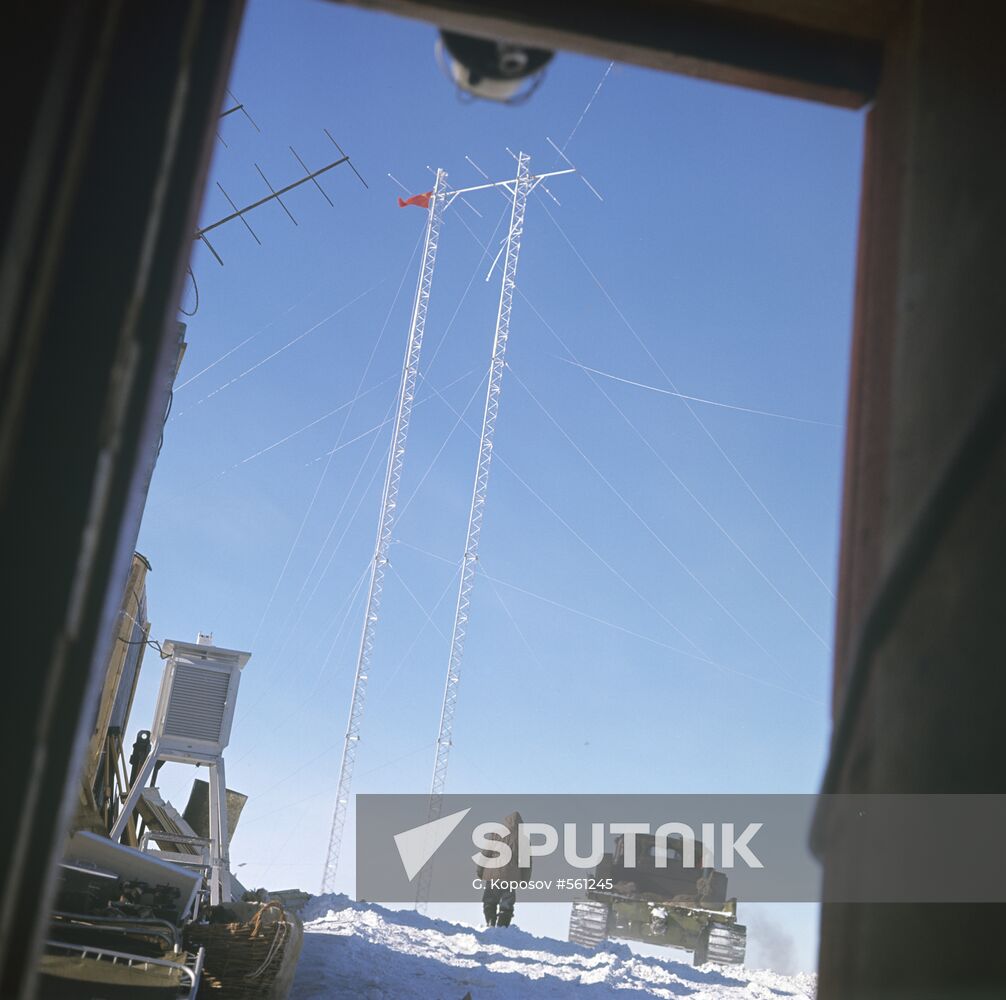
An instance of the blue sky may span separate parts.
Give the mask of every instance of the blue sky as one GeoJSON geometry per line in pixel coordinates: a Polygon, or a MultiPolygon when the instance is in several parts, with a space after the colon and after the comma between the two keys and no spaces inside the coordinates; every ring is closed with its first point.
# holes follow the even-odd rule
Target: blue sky
{"type": "MultiPolygon", "coordinates": [[[[825,759],[841,468],[862,128],[862,115],[616,64],[566,149],[605,200],[601,204],[575,176],[549,184],[562,205],[534,196],[529,203],[490,491],[447,790],[454,791],[798,792],[815,790],[825,759]],[[802,418],[798,421],[694,402],[583,372],[568,360],[635,382],[743,408],[802,418]]],[[[328,127],[370,184],[366,190],[344,166],[323,177],[333,208],[308,184],[285,199],[299,226],[270,204],[250,216],[261,246],[236,222],[214,236],[225,267],[198,245],[192,263],[200,297],[138,545],[154,566],[148,582],[154,636],[187,639],[212,630],[219,645],[250,650],[227,761],[229,785],[251,796],[231,853],[246,884],[319,886],[362,617],[360,582],[373,551],[379,496],[415,278],[424,212],[397,208],[391,173],[411,190],[427,190],[438,165],[456,186],[480,182],[465,154],[497,178],[514,170],[505,146],[530,152],[533,170],[555,169],[557,157],[544,136],[566,142],[608,64],[561,53],[530,103],[516,108],[461,101],[436,67],[432,27],[317,2],[258,2],[249,5],[230,85],[262,130],[235,114],[222,121],[201,218],[206,224],[230,210],[217,182],[241,205],[264,194],[256,163],[276,188],[300,176],[290,145],[315,169],[337,155],[321,129],[328,127]]],[[[499,290],[480,245],[504,236],[503,199],[488,191],[450,209],[443,229],[395,536],[354,790],[424,792],[428,787],[478,438],[453,412],[478,429],[499,290]]],[[[785,912],[804,965],[811,964],[815,916],[798,907],[785,912]]],[[[155,657],[143,676],[130,728],[148,724],[159,679],[155,657]]],[[[564,934],[552,912],[525,916],[527,929],[564,934]]],[[[340,882],[352,890],[353,831],[347,827],[340,882]]],[[[161,782],[182,802],[190,776],[179,769],[161,782]]]]}

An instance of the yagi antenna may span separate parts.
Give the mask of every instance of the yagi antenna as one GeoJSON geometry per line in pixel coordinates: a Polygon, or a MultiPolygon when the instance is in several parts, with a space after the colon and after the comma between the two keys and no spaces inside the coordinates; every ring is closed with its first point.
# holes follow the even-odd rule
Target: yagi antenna
{"type": "MultiPolygon", "coordinates": [[[[561,203],[558,198],[554,195],[539,176],[536,181],[546,193],[555,203],[561,207],[561,203]]],[[[484,178],[488,180],[488,174],[469,156],[465,153],[465,158],[470,165],[484,178]]],[[[504,148],[515,160],[519,160],[517,156],[508,146],[504,148]]],[[[489,280],[495,267],[495,261],[486,278],[487,282],[489,280]]],[[[575,172],[576,168],[571,166],[571,171],[563,171],[560,173],[575,172]]],[[[544,176],[553,176],[550,174],[544,176]]]]}
{"type": "MultiPolygon", "coordinates": [[[[561,158],[572,168],[576,169],[575,166],[561,149],[553,141],[550,137],[546,136],[547,141],[561,158]]],[[[578,169],[577,171],[578,175],[592,193],[597,197],[599,201],[603,202],[604,200],[600,193],[596,189],[578,169]]]]}
{"type": "Polygon", "coordinates": [[[409,197],[412,193],[400,180],[388,171],[387,175],[393,182],[399,186],[404,193],[409,197]]]}
{"type": "MultiPolygon", "coordinates": [[[[472,205],[470,201],[461,194],[459,198],[470,210],[480,218],[484,216],[472,205]]],[[[431,166],[427,165],[427,169],[433,173],[436,174],[436,173],[431,166]]]]}
{"type": "MultiPolygon", "coordinates": [[[[561,207],[561,203],[558,199],[549,189],[544,183],[539,181],[541,187],[556,204],[561,207]]],[[[518,156],[507,146],[505,149],[515,161],[519,161],[518,156]]],[[[569,163],[570,167],[573,167],[573,164],[569,163]]]]}
{"type": "Polygon", "coordinates": [[[292,146],[289,146],[290,151],[304,169],[307,176],[305,180],[310,179],[315,185],[330,206],[334,207],[334,203],[313,175],[304,161],[294,149],[292,146]]]}
{"type": "Polygon", "coordinates": [[[559,200],[550,190],[544,183],[539,184],[543,190],[553,201],[557,206],[561,207],[561,203],[559,200]]]}
{"type": "Polygon", "coordinates": [[[252,211],[269,202],[276,201],[294,225],[299,225],[283,198],[289,191],[308,183],[313,183],[328,203],[334,207],[334,203],[325,190],[321,186],[318,179],[321,175],[346,162],[363,184],[367,186],[366,182],[353,165],[348,155],[343,152],[326,128],[326,134],[341,154],[340,158],[312,171],[291,145],[290,151],[305,172],[305,176],[278,189],[273,186],[264,173],[259,165],[255,164],[256,169],[269,190],[268,195],[240,208],[218,181],[217,186],[234,211],[195,231],[193,239],[203,242],[213,255],[220,265],[224,265],[220,255],[208,239],[206,234],[238,218],[260,246],[261,241],[251,226],[246,217],[252,211]]]}
{"type": "Polygon", "coordinates": [[[326,127],[323,131],[340,154],[345,157],[346,161],[354,173],[364,186],[369,189],[369,186],[356,168],[347,154],[345,154],[341,147],[331,135],[326,127]]]}
{"type": "MultiPolygon", "coordinates": [[[[234,103],[234,105],[220,113],[219,118],[221,120],[239,111],[245,116],[258,133],[262,131],[261,130],[248,111],[243,103],[238,100],[228,88],[227,94],[234,103]]],[[[217,137],[226,148],[230,148],[223,138],[219,130],[217,130],[217,137]]]]}
{"type": "Polygon", "coordinates": [[[254,164],[256,169],[263,180],[269,188],[278,204],[282,207],[284,211],[294,225],[299,225],[280,195],[273,187],[258,164],[254,164]]]}
{"type": "Polygon", "coordinates": [[[477,164],[471,159],[472,158],[465,153],[465,158],[469,163],[478,173],[482,175],[485,180],[489,180],[489,175],[477,164]]]}

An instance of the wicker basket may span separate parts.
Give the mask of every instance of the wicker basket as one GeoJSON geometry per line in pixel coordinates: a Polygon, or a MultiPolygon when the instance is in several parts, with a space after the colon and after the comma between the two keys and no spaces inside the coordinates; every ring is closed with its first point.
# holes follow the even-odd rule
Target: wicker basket
{"type": "Polygon", "coordinates": [[[186,947],[193,950],[202,945],[205,949],[205,964],[198,996],[200,1000],[282,1000],[289,989],[301,944],[302,930],[299,918],[286,912],[281,904],[274,902],[226,904],[211,912],[210,922],[190,925],[185,932],[186,947]]]}

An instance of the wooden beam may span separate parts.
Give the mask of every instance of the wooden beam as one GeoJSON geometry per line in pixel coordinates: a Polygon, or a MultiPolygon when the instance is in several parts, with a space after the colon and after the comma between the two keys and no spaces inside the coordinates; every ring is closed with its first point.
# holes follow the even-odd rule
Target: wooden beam
{"type": "MultiPolygon", "coordinates": [[[[741,11],[731,4],[686,0],[625,0],[617,5],[595,2],[573,4],[504,0],[488,3],[466,3],[459,0],[333,0],[425,21],[459,32],[585,54],[778,94],[852,108],[862,107],[873,95],[879,78],[882,49],[880,41],[754,12],[749,1],[741,11]]],[[[780,5],[765,3],[764,8],[771,12],[780,5]]]]}

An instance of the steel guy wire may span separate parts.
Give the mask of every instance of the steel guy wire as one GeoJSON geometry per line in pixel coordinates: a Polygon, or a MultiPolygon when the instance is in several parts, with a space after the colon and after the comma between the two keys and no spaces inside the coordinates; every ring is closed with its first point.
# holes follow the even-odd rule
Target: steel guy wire
{"type": "Polygon", "coordinates": [[[775,663],[775,658],[744,624],[736,617],[667,543],[572,438],[516,372],[511,369],[514,378],[530,398],[569,444],[604,484],[657,543],[685,573],[750,641],[766,656],[775,663]]]}
{"type": "MultiPolygon", "coordinates": [[[[281,659],[328,572],[348,533],[360,512],[364,501],[370,496],[370,492],[383,466],[383,460],[374,465],[374,469],[366,486],[358,495],[356,505],[335,545],[331,550],[325,564],[316,579],[311,591],[305,600],[298,600],[293,607],[299,607],[298,616],[288,629],[289,615],[279,630],[285,635],[282,643],[272,659],[276,661],[281,659]]],[[[346,494],[344,500],[319,551],[323,551],[336,527],[346,503],[352,494],[360,475],[373,452],[377,440],[375,437],[346,494]]],[[[321,635],[309,649],[309,655],[313,653],[325,638],[321,635]]],[[[390,419],[377,426],[384,426],[390,419]]],[[[370,560],[366,568],[370,569],[370,560]]]]}
{"type": "MultiPolygon", "coordinates": [[[[591,372],[587,371],[588,378],[609,404],[674,480],[779,598],[823,647],[831,653],[831,646],[784,594],[712,512],[681,478],[634,422],[605,390],[591,372]]],[[[576,367],[582,367],[565,341],[532,304],[527,304],[567,353],[576,367]]],[[[791,680],[795,680],[769,651],[753,640],[791,680]]],[[[740,624],[734,619],[735,624],[740,624]]]]}
{"type": "MultiPolygon", "coordinates": [[[[823,702],[797,690],[777,685],[760,677],[723,664],[703,654],[679,647],[662,640],[546,596],[514,583],[489,574],[482,564],[481,575],[496,584],[558,609],[656,646],[761,684],[765,684],[818,705],[823,702]]],[[[433,559],[450,564],[455,562],[446,557],[403,540],[399,540],[401,544],[433,559]]],[[[503,459],[498,459],[502,464],[506,464],[503,459]]],[[[508,468],[512,475],[514,470],[508,468]]]]}
{"type": "MultiPolygon", "coordinates": [[[[153,504],[151,509],[158,509],[165,505],[172,504],[241,469],[246,465],[281,446],[332,416],[353,405],[360,399],[381,387],[396,376],[392,374],[351,399],[273,442],[267,446],[230,465],[224,469],[157,503],[153,504]]],[[[342,450],[381,428],[382,423],[344,442],[335,451],[342,450]]]]}
{"type": "Polygon", "coordinates": [[[564,153],[576,132],[582,123],[603,86],[614,65],[614,61],[610,61],[593,93],[587,102],[576,123],[563,144],[560,151],[564,153]]]}
{"type": "MultiPolygon", "coordinates": [[[[342,603],[323,629],[316,635],[309,650],[301,659],[310,660],[314,652],[327,641],[333,629],[340,620],[340,614],[347,615],[359,593],[359,584],[354,584],[342,603]]],[[[267,685],[242,713],[242,719],[254,718],[254,712],[273,692],[282,677],[274,674],[267,680],[267,685]]],[[[365,578],[367,566],[361,575],[365,578]]],[[[237,760],[243,760],[247,753],[237,760]]]]}
{"type": "MultiPolygon", "coordinates": [[[[427,371],[423,377],[427,378],[432,370],[433,366],[442,347],[446,340],[448,335],[456,320],[467,296],[478,273],[485,255],[484,251],[481,259],[477,262],[466,287],[450,319],[427,367],[427,371]]],[[[419,484],[413,492],[404,506],[399,517],[403,514],[417,494],[420,488],[430,473],[434,464],[441,454],[453,433],[456,428],[457,424],[448,435],[433,461],[422,478],[419,484]]],[[[337,521],[342,511],[341,507],[326,538],[319,549],[314,562],[309,570],[307,579],[309,579],[318,563],[320,556],[331,535],[337,521]]],[[[504,212],[500,214],[500,218],[490,237],[490,242],[498,229],[506,213],[504,212]]],[[[297,598],[295,600],[295,605],[305,588],[307,580],[302,586],[297,598]]],[[[389,418],[373,429],[376,430],[385,425],[390,419],[390,414],[389,418]]],[[[399,294],[404,283],[404,274],[403,279],[399,285],[399,294]]],[[[410,267],[415,255],[414,249],[412,258],[410,258],[410,267]]],[[[470,405],[470,400],[464,411],[465,413],[470,405]]],[[[448,388],[455,383],[451,382],[446,388],[448,388]]],[[[418,249],[418,241],[415,248],[418,249]]],[[[387,318],[384,325],[387,326],[387,318]]],[[[423,401],[417,401],[417,405],[423,401]]],[[[476,395],[479,389],[476,388],[476,395]]],[[[281,627],[285,628],[285,624],[281,627]]]]}
{"type": "MultiPolygon", "coordinates": [[[[336,613],[329,625],[319,637],[318,641],[322,641],[322,636],[327,633],[332,624],[339,619],[340,611],[342,618],[329,652],[341,635],[351,612],[355,604],[366,577],[369,566],[368,561],[343,605],[336,613]]],[[[317,673],[306,695],[301,699],[301,703],[309,699],[317,687],[327,668],[328,658],[326,658],[317,673]]],[[[302,712],[302,706],[298,705],[279,722],[271,725],[270,728],[282,728],[290,718],[302,712]]],[[[235,761],[235,765],[247,758],[261,745],[261,739],[253,744],[244,754],[235,761]]],[[[263,701],[274,685],[263,691],[258,699],[249,706],[249,712],[253,711],[263,701]]]]}
{"type": "Polygon", "coordinates": [[[280,314],[253,333],[225,352],[203,368],[175,387],[175,392],[181,391],[243,347],[274,326],[285,316],[296,309],[323,288],[328,286],[330,282],[326,282],[291,305],[280,314]]]}
{"type": "MultiPolygon", "coordinates": [[[[484,261],[487,251],[483,248],[483,253],[475,267],[447,325],[436,346],[424,373],[419,373],[424,382],[428,379],[439,354],[458,316],[484,261]]],[[[397,518],[401,519],[417,495],[458,426],[457,421],[449,433],[432,461],[399,513],[397,518]]],[[[506,209],[501,214],[489,238],[490,245],[506,214],[506,209]]],[[[462,411],[466,413],[486,378],[483,379],[462,411]]],[[[455,384],[456,380],[445,387],[445,389],[455,384]]]]}
{"type": "MultiPolygon", "coordinates": [[[[306,600],[301,601],[299,594],[286,618],[280,628],[280,632],[286,632],[286,638],[273,659],[280,658],[312,601],[321,583],[324,579],[349,530],[359,513],[364,499],[367,497],[381,467],[379,463],[375,468],[367,487],[359,496],[354,511],[346,523],[338,540],[329,555],[324,567],[316,579],[313,587],[306,600]],[[290,629],[286,631],[293,609],[299,606],[300,610],[297,617],[290,629]]],[[[341,506],[334,519],[326,536],[318,550],[319,556],[325,549],[338,523],[345,505],[372,453],[378,439],[375,437],[372,441],[367,455],[358,470],[341,506]]],[[[447,385],[445,389],[470,376],[473,372],[469,372],[447,385]]],[[[390,422],[390,417],[376,427],[365,433],[371,433],[390,422]]],[[[424,400],[417,400],[415,405],[418,406],[434,396],[427,396],[424,400]]],[[[407,509],[412,498],[403,507],[402,514],[407,509]]],[[[318,562],[317,556],[308,577],[318,562]]],[[[343,446],[352,442],[345,442],[343,446]]]]}
{"type": "MultiPolygon", "coordinates": [[[[395,297],[382,325],[381,331],[373,347],[364,372],[361,382],[365,379],[377,350],[379,344],[385,333],[393,311],[405,282],[408,272],[411,268],[416,253],[422,240],[422,232],[410,257],[408,264],[401,277],[395,297]]],[[[300,589],[294,603],[296,604],[306,587],[307,583],[317,566],[321,554],[331,535],[337,521],[341,514],[345,504],[345,501],[337,514],[321,547],[319,547],[314,560],[300,589]]],[[[457,307],[453,316],[444,333],[431,361],[430,366],[432,369],[432,362],[435,361],[437,354],[451,328],[471,285],[471,281],[469,281],[469,285],[457,307]]],[[[336,442],[336,447],[333,451],[338,449],[342,436],[351,412],[343,422],[343,426],[340,430],[339,441],[336,442]]],[[[391,419],[389,410],[388,417],[385,422],[391,419]]],[[[327,473],[328,462],[326,462],[326,471],[327,473]]],[[[323,472],[322,479],[326,473],[323,472]]]]}
{"type": "MultiPolygon", "coordinates": [[[[277,807],[264,814],[255,813],[246,819],[242,813],[242,825],[246,826],[286,811],[295,806],[332,794],[332,790],[326,787],[320,791],[277,807]]],[[[434,741],[430,741],[403,754],[387,760],[380,764],[361,772],[358,777],[362,778],[383,769],[415,756],[433,746],[434,741]]],[[[313,866],[315,862],[298,862],[297,865],[313,866]]],[[[280,784],[285,782],[288,775],[280,779],[280,784]]],[[[250,864],[262,862],[245,862],[250,864]]],[[[279,785],[273,785],[273,790],[279,785]]]]}
{"type": "Polygon", "coordinates": [[[390,561],[389,566],[397,579],[416,606],[424,615],[427,623],[446,641],[450,638],[445,631],[439,626],[408,584],[404,577],[390,561]]]}
{"type": "Polygon", "coordinates": [[[426,750],[434,745],[435,741],[431,740],[421,746],[415,748],[399,756],[386,761],[383,763],[370,768],[360,773],[361,778],[412,757],[426,750]]]}
{"type": "Polygon", "coordinates": [[[687,649],[682,648],[579,609],[545,596],[513,583],[491,575],[483,568],[483,576],[494,583],[563,611],[678,654],[705,663],[714,663],[711,659],[687,649]]]}
{"type": "Polygon", "coordinates": [[[252,639],[252,646],[255,645],[290,563],[318,497],[335,453],[333,449],[324,466],[298,528],[268,599],[252,639]]]}
{"type": "Polygon", "coordinates": [[[363,583],[366,579],[366,570],[360,582],[354,591],[353,597],[347,608],[337,631],[332,639],[327,652],[316,675],[315,679],[307,693],[300,701],[299,705],[292,711],[280,725],[293,718],[302,719],[306,713],[311,696],[317,689],[322,679],[328,671],[329,666],[332,661],[335,650],[342,636],[351,614],[357,607],[357,601],[362,591],[363,583]]]}
{"type": "MultiPolygon", "coordinates": [[[[297,821],[294,825],[278,850],[273,851],[271,857],[272,858],[260,876],[260,881],[265,883],[266,877],[275,865],[275,859],[282,855],[285,850],[294,836],[301,832],[304,813],[303,810],[299,815],[297,821]]],[[[267,963],[272,960],[271,956],[267,956],[267,963]]]]}
{"type": "MultiPolygon", "coordinates": [[[[335,549],[329,557],[329,560],[315,584],[311,592],[308,596],[306,604],[309,604],[315,593],[331,562],[342,540],[342,536],[341,535],[340,540],[337,544],[335,549]]],[[[461,376],[460,378],[449,384],[445,388],[445,390],[460,381],[474,373],[469,371],[465,376],[461,376]]],[[[426,399],[417,401],[416,406],[418,406],[429,399],[434,398],[433,396],[427,396],[426,399]]],[[[358,501],[357,510],[358,511],[362,499],[358,501]]],[[[353,518],[355,521],[356,511],[354,511],[353,518]]],[[[406,508],[409,506],[406,503],[406,508]]],[[[326,544],[328,539],[326,537],[326,544]]],[[[372,478],[376,478],[376,476],[372,478]]],[[[368,490],[369,492],[369,485],[368,490]]],[[[344,534],[345,536],[345,529],[344,534]]]]}
{"type": "Polygon", "coordinates": [[[488,253],[488,249],[507,214],[507,208],[504,208],[487,242],[483,247],[483,252],[476,264],[466,286],[442,335],[435,348],[424,373],[422,377],[428,378],[443,346],[473,285],[475,279],[480,272],[484,261],[488,253]]]}
{"type": "MultiPolygon", "coordinates": [[[[350,399],[275,441],[267,446],[255,452],[231,466],[226,472],[235,469],[256,459],[282,445],[332,416],[348,408],[352,408],[360,400],[395,378],[398,373],[392,373],[364,390],[358,392],[350,399]]],[[[344,442],[345,445],[353,442],[344,442]]]]}
{"type": "Polygon", "coordinates": [[[396,538],[396,544],[400,544],[406,547],[414,550],[429,557],[450,565],[455,566],[459,565],[459,560],[449,558],[416,545],[401,538],[396,538]]]}
{"type": "MultiPolygon", "coordinates": [[[[270,595],[254,635],[253,643],[257,640],[293,555],[299,542],[328,472],[334,453],[334,449],[328,456],[315,489],[270,595]]],[[[416,250],[415,248],[403,271],[397,288],[377,338],[371,351],[357,389],[358,394],[370,369],[378,347],[383,338],[414,258],[416,250]]],[[[336,442],[336,448],[340,443],[352,411],[351,407],[349,412],[343,421],[336,442]]]]}
{"type": "MultiPolygon", "coordinates": [[[[595,380],[592,376],[591,380],[607,401],[629,425],[638,436],[719,530],[723,533],[773,590],[814,636],[827,650],[831,648],[827,642],[782,593],[726,529],[687,486],[614,401],[595,380]]],[[[521,290],[517,289],[519,295],[552,334],[578,367],[586,367],[579,364],[571,350],[552,326],[544,318],[536,307],[521,290]]],[[[727,611],[726,613],[790,680],[796,680],[769,651],[727,611]]],[[[683,567],[699,584],[703,586],[687,567],[683,567]]],[[[469,227],[469,231],[474,239],[478,239],[469,227]]]]}
{"type": "MultiPolygon", "coordinates": [[[[325,788],[312,794],[274,808],[265,813],[254,813],[246,817],[243,812],[241,819],[243,828],[288,810],[293,807],[318,798],[331,794],[331,789],[325,788]]],[[[312,862],[306,862],[305,865],[312,865],[312,862]]],[[[245,862],[245,864],[253,864],[256,862],[245,862]]]]}
{"type": "MultiPolygon", "coordinates": [[[[335,636],[329,641],[332,628],[332,622],[327,626],[324,631],[317,636],[308,648],[308,656],[312,658],[316,650],[329,642],[329,651],[323,659],[312,686],[312,692],[327,671],[336,642],[362,590],[362,582],[358,582],[354,587],[350,604],[344,613],[335,636]]],[[[368,560],[361,577],[366,580],[366,570],[370,568],[368,560]]],[[[364,491],[364,495],[369,492],[369,488],[364,491]]]]}
{"type": "MultiPolygon", "coordinates": [[[[338,510],[332,520],[329,530],[320,546],[316,546],[315,557],[303,580],[297,595],[291,604],[286,617],[280,627],[279,632],[284,632],[290,617],[300,602],[300,598],[312,576],[326,546],[339,521],[353,491],[379,439],[375,433],[367,452],[359,466],[352,482],[344,494],[338,510]]],[[[318,490],[326,476],[333,457],[340,447],[338,443],[328,454],[319,481],[318,490]]],[[[395,407],[394,399],[388,409],[385,420],[379,427],[388,422],[395,407]]],[[[317,488],[314,496],[300,528],[302,528],[313,506],[317,493],[317,488]]],[[[333,553],[337,550],[348,530],[351,520],[346,526],[333,553]]],[[[298,533],[287,559],[288,564],[293,551],[300,536],[298,533]]],[[[277,658],[286,647],[287,639],[276,653],[277,658]]]]}
{"type": "MultiPolygon", "coordinates": [[[[725,672],[733,674],[817,704],[819,701],[797,690],[780,685],[768,679],[750,674],[717,661],[710,657],[700,645],[667,616],[665,612],[642,592],[593,546],[546,500],[531,486],[503,456],[496,454],[496,461],[514,477],[521,486],[537,501],[596,559],[639,600],[698,653],[696,660],[725,672]]],[[[479,433],[465,421],[466,426],[473,435],[479,433]]]]}
{"type": "MultiPolygon", "coordinates": [[[[726,452],[687,399],[682,399],[683,404],[745,487],[807,567],[832,598],[834,593],[812,564],[799,546],[774,515],[754,488],[726,452]]],[[[546,204],[542,200],[542,207],[576,257],[612,307],[622,322],[666,381],[672,390],[679,392],[676,385],[602,283],[575,246],[546,204]]]]}
{"type": "MultiPolygon", "coordinates": [[[[688,636],[661,611],[656,605],[651,602],[622,574],[608,561],[532,487],[528,484],[505,458],[497,454],[497,461],[515,477],[519,483],[555,517],[573,536],[634,594],[657,614],[679,635],[694,648],[705,655],[696,642],[688,636]]],[[[465,425],[472,434],[479,433],[465,420],[465,425]]],[[[450,407],[450,403],[444,399],[445,404],[450,407]]]]}
{"type": "Polygon", "coordinates": [[[460,416],[457,416],[454,423],[427,467],[425,471],[398,514],[398,521],[400,526],[405,514],[420,491],[470,408],[478,396],[489,375],[488,370],[475,388],[462,410],[460,416]]]}
{"type": "Polygon", "coordinates": [[[555,356],[564,363],[607,379],[653,392],[716,407],[783,420],[838,429],[844,429],[842,424],[769,411],[737,405],[681,393],[626,378],[585,365],[581,362],[555,356]]]}
{"type": "MultiPolygon", "coordinates": [[[[461,567],[461,560],[454,562],[455,569],[431,611],[427,613],[428,621],[424,623],[414,636],[402,657],[388,676],[384,685],[378,693],[379,700],[391,686],[401,669],[408,661],[413,651],[432,619],[449,593],[455,588],[461,567]]],[[[430,746],[434,745],[435,741],[431,741],[430,746]]]]}
{"type": "MultiPolygon", "coordinates": [[[[686,484],[638,427],[608,395],[598,383],[594,384],[644,445],[713,524],[819,643],[830,653],[833,649],[828,642],[785,595],[733,535],[686,484]]],[[[773,655],[759,643],[759,647],[777,664],[784,673],[788,673],[773,655]]]]}
{"type": "MultiPolygon", "coordinates": [[[[830,645],[789,600],[704,504],[670,466],[664,457],[659,454],[649,441],[592,375],[587,375],[608,403],[628,425],[688,495],[810,632],[830,652],[830,645]]],[[[711,593],[692,571],[681,562],[682,567],[712,598],[731,619],[790,680],[796,680],[769,650],[764,647],[711,593]]],[[[554,337],[577,367],[587,368],[582,366],[568,345],[525,294],[518,288],[517,293],[554,337]]],[[[469,227],[470,235],[478,239],[469,227]]]]}
{"type": "MultiPolygon", "coordinates": [[[[381,463],[377,462],[374,466],[370,479],[358,496],[356,506],[345,526],[342,536],[330,555],[322,573],[317,580],[314,588],[306,601],[300,603],[300,610],[296,621],[287,629],[288,617],[279,630],[284,636],[282,641],[270,656],[269,661],[274,665],[282,660],[287,648],[322,581],[327,573],[342,540],[360,512],[363,502],[367,498],[381,468],[381,463]]],[[[317,636],[307,651],[304,658],[310,658],[326,640],[329,631],[338,619],[338,610],[325,629],[317,636]]],[[[357,473],[346,493],[342,507],[352,494],[373,450],[373,441],[371,447],[357,469],[357,473]]],[[[282,678],[282,673],[274,673],[270,685],[249,708],[249,712],[253,711],[282,678]]],[[[370,565],[369,559],[363,573],[365,577],[370,565]]]]}
{"type": "Polygon", "coordinates": [[[304,463],[305,468],[323,461],[330,456],[344,449],[354,443],[376,433],[385,427],[391,422],[392,418],[389,416],[378,423],[360,432],[337,447],[328,450],[304,463]]]}
{"type": "MultiPolygon", "coordinates": [[[[297,618],[286,632],[283,643],[276,655],[276,659],[281,658],[325,577],[326,577],[335,557],[355,520],[362,508],[363,501],[370,496],[370,492],[383,466],[383,461],[375,463],[374,472],[366,487],[360,494],[355,508],[335,545],[332,549],[306,600],[299,602],[299,612],[297,618]]],[[[330,647],[325,663],[326,668],[335,646],[330,647]]],[[[311,648],[312,652],[320,643],[316,641],[311,648]]],[[[366,573],[370,570],[371,563],[368,559],[366,573]]],[[[337,518],[333,523],[333,528],[338,523],[337,518]]],[[[323,544],[327,543],[330,533],[323,544]]]]}
{"type": "MultiPolygon", "coordinates": [[[[304,601],[300,601],[299,596],[293,607],[299,607],[299,613],[292,625],[287,631],[290,612],[279,630],[285,633],[284,641],[272,659],[277,660],[281,658],[322,582],[326,576],[335,556],[338,552],[351,526],[355,521],[360,511],[363,501],[367,497],[381,467],[378,462],[365,490],[360,494],[353,512],[343,529],[342,533],[329,555],[324,567],[316,579],[313,588],[304,601]]],[[[354,488],[356,483],[372,452],[377,440],[375,437],[348,491],[341,507],[319,549],[319,553],[324,551],[338,522],[346,503],[354,488]]],[[[444,388],[448,388],[472,374],[472,372],[468,372],[444,388]]],[[[411,500],[415,496],[415,492],[403,508],[402,514],[407,509],[411,500]]],[[[425,400],[417,400],[416,407],[434,396],[427,396],[425,400]]],[[[389,419],[371,430],[376,430],[390,422],[390,417],[389,419]]]]}
{"type": "Polygon", "coordinates": [[[263,798],[272,791],[286,783],[290,778],[295,776],[327,755],[338,749],[341,741],[331,744],[312,757],[302,762],[296,767],[271,784],[263,791],[258,793],[258,798],[263,798]]]}
{"type": "MultiPolygon", "coordinates": [[[[334,449],[324,452],[305,463],[305,467],[323,461],[328,455],[341,448],[381,429],[391,422],[391,417],[388,418],[362,432],[342,445],[339,449],[334,449]]],[[[472,369],[447,383],[443,386],[441,391],[447,391],[476,373],[478,369],[472,369]]],[[[421,398],[417,398],[415,406],[419,407],[434,397],[430,395],[421,398]]]]}
{"type": "MultiPolygon", "coordinates": [[[[711,659],[701,654],[670,644],[665,641],[629,628],[625,626],[574,607],[533,591],[514,583],[489,574],[481,560],[480,570],[483,577],[499,585],[556,608],[687,657],[706,663],[714,663],[711,659]]],[[[456,561],[400,539],[399,543],[428,557],[454,566],[456,561]]]]}
{"type": "MultiPolygon", "coordinates": [[[[368,295],[382,285],[386,279],[378,282],[312,325],[282,346],[235,376],[195,402],[193,406],[201,405],[270,362],[343,312],[350,308],[357,302],[368,295]]],[[[176,417],[180,417],[184,414],[180,413],[176,417]]]]}
{"type": "Polygon", "coordinates": [[[494,580],[486,570],[484,560],[482,560],[479,567],[481,576],[488,581],[489,586],[517,634],[544,677],[548,672],[537,653],[528,640],[525,634],[500,593],[494,580]]]}

